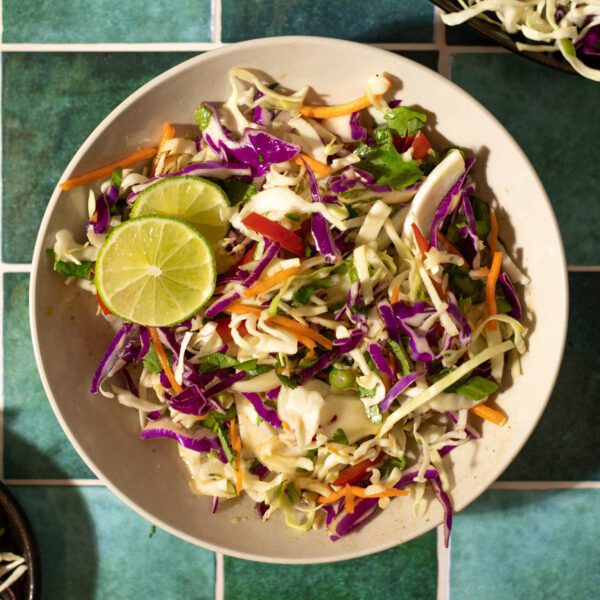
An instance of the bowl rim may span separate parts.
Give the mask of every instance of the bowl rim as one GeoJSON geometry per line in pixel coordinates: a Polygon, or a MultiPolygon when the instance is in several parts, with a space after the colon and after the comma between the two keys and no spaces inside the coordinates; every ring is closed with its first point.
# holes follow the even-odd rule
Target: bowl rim
{"type": "Polygon", "coordinates": [[[5,483],[0,481],[0,505],[7,515],[8,519],[17,530],[17,535],[23,544],[23,553],[28,569],[25,575],[29,582],[28,589],[26,590],[27,600],[36,600],[41,597],[41,565],[38,545],[30,523],[21,505],[5,483]]]}
{"type": "MultiPolygon", "coordinates": [[[[174,75],[206,60],[256,46],[272,49],[280,44],[338,45],[356,49],[366,47],[375,54],[392,54],[397,61],[407,63],[437,80],[441,85],[450,87],[454,92],[469,99],[497,126],[505,132],[520,160],[534,182],[539,188],[549,214],[554,235],[559,242],[560,281],[563,291],[562,298],[565,308],[562,318],[556,325],[560,332],[560,349],[555,355],[554,371],[548,380],[550,384],[548,393],[538,414],[531,420],[521,443],[515,444],[506,461],[490,471],[491,475],[480,482],[473,495],[461,510],[470,504],[494,483],[522,449],[536,427],[548,403],[558,375],[565,347],[569,309],[568,274],[563,243],[555,213],[540,178],[522,149],[513,137],[494,115],[477,100],[456,84],[435,71],[406,57],[381,48],[343,39],[314,36],[277,36],[250,40],[230,44],[188,59],[158,75],[135,91],[112,110],[96,127],[77,151],[66,167],[59,181],[69,178],[90,147],[120,113],[147,93],[174,75]]],[[[433,520],[425,527],[410,533],[401,541],[392,539],[369,548],[348,550],[335,556],[316,559],[309,557],[284,558],[271,554],[251,554],[204,541],[164,522],[148,512],[116,487],[81,447],[76,437],[66,423],[51,389],[44,367],[40,350],[36,304],[36,283],[40,269],[44,268],[42,260],[46,229],[62,192],[57,184],[47,206],[39,228],[33,255],[30,279],[29,308],[30,326],[36,362],[46,395],[57,419],[70,442],[90,469],[106,487],[126,505],[155,525],[188,542],[228,556],[259,562],[285,564],[308,564],[334,562],[365,556],[384,551],[411,540],[433,529],[442,523],[442,517],[433,520]]]]}

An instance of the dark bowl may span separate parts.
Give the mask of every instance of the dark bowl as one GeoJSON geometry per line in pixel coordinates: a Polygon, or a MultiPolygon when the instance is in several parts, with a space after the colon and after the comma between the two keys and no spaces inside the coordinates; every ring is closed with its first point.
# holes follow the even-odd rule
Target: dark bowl
{"type": "MultiPolygon", "coordinates": [[[[518,50],[516,44],[517,42],[528,43],[535,43],[525,38],[520,34],[516,35],[508,34],[499,27],[479,18],[472,18],[466,22],[472,29],[489,38],[496,43],[519,55],[541,64],[569,73],[576,74],[576,72],[569,63],[565,61],[560,53],[542,53],[522,51],[518,50]]],[[[455,0],[429,0],[434,4],[448,13],[457,12],[462,9],[461,5],[455,0]]]]}
{"type": "Polygon", "coordinates": [[[20,600],[37,600],[41,597],[40,564],[38,548],[31,527],[23,510],[7,487],[0,481],[0,526],[7,528],[0,541],[5,542],[5,535],[9,539],[14,551],[24,557],[28,568],[24,575],[13,586],[19,593],[15,596],[20,600]]]}

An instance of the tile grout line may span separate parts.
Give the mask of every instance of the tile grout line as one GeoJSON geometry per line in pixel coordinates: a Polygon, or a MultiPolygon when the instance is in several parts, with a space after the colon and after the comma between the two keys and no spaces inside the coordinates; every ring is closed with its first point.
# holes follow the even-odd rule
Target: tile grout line
{"type": "Polygon", "coordinates": [[[224,555],[218,551],[215,555],[215,600],[224,600],[224,555]]]}
{"type": "MultiPolygon", "coordinates": [[[[4,479],[4,443],[5,439],[4,430],[5,425],[4,418],[4,309],[4,271],[0,269],[0,479],[4,479]]],[[[2,105],[3,93],[3,54],[0,50],[0,222],[4,221],[2,196],[3,192],[3,142],[2,138],[3,134],[3,109],[2,105]]],[[[3,11],[2,13],[3,2],[0,2],[0,41],[3,36],[3,11]]],[[[2,245],[3,228],[0,223],[0,257],[3,251],[2,245]]]]}
{"type": "Polygon", "coordinates": [[[211,0],[211,24],[213,43],[220,45],[222,42],[222,0],[211,0]]]}
{"type": "Polygon", "coordinates": [[[3,481],[6,485],[18,487],[106,487],[103,481],[96,479],[7,479],[3,481]]]}
{"type": "Polygon", "coordinates": [[[437,72],[447,79],[450,79],[450,59],[445,37],[445,28],[441,19],[441,12],[439,8],[435,7],[434,9],[433,24],[435,46],[438,53],[438,57],[437,72]]]}
{"type": "Polygon", "coordinates": [[[447,549],[444,545],[444,529],[443,525],[438,525],[436,533],[437,555],[437,566],[438,570],[437,581],[437,591],[436,600],[450,600],[450,558],[451,540],[447,549]]]}
{"type": "MultiPolygon", "coordinates": [[[[125,43],[102,42],[96,43],[0,43],[0,52],[39,52],[43,53],[60,52],[164,52],[187,51],[207,51],[219,48],[230,44],[221,41],[221,0],[212,0],[215,12],[212,18],[211,31],[214,42],[167,42],[125,43]]],[[[394,51],[427,51],[438,50],[438,45],[429,42],[417,43],[373,42],[364,45],[394,51]]],[[[444,44],[447,53],[451,54],[470,53],[474,54],[501,53],[510,53],[505,48],[491,46],[448,46],[444,44]]],[[[434,22],[434,33],[439,26],[434,22]]]]}

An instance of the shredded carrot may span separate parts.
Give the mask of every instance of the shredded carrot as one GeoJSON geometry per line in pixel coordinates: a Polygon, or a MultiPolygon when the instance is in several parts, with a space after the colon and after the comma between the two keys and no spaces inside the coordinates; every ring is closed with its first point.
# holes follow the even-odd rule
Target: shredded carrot
{"type": "Polygon", "coordinates": [[[429,252],[430,248],[429,244],[417,225],[414,223],[411,225],[416,243],[421,253],[422,259],[425,260],[425,256],[427,252],[429,252]]]}
{"type": "Polygon", "coordinates": [[[154,175],[157,166],[161,155],[164,151],[164,146],[167,141],[171,139],[175,136],[175,128],[169,123],[164,123],[163,130],[161,138],[152,166],[150,173],[154,175]]]}
{"type": "Polygon", "coordinates": [[[476,406],[469,409],[470,412],[476,415],[481,418],[491,422],[499,426],[503,426],[507,421],[507,417],[500,412],[484,404],[480,404],[476,406]]]}
{"type": "Polygon", "coordinates": [[[351,490],[354,495],[361,498],[377,498],[392,497],[403,496],[408,495],[408,491],[404,489],[397,489],[393,488],[384,490],[380,492],[373,494],[367,494],[365,489],[357,486],[351,486],[351,490]]]}
{"type": "MultiPolygon", "coordinates": [[[[304,335],[296,333],[294,333],[294,335],[300,343],[304,345],[305,347],[309,349],[309,351],[314,353],[314,349],[316,346],[316,342],[310,338],[304,335]]],[[[308,359],[308,355],[307,353],[307,357],[308,359]]]]}
{"type": "Polygon", "coordinates": [[[495,254],[497,248],[498,230],[498,226],[496,217],[494,209],[491,209],[490,214],[490,219],[491,223],[490,232],[488,240],[489,247],[492,254],[495,254]]]}
{"type": "Polygon", "coordinates": [[[399,284],[394,287],[394,288],[392,292],[391,299],[391,303],[393,304],[397,302],[398,302],[400,290],[400,286],[399,284]]]}
{"type": "Polygon", "coordinates": [[[335,502],[341,498],[345,495],[345,489],[343,488],[337,492],[333,492],[328,496],[319,496],[318,501],[322,504],[330,504],[335,502]]]}
{"type": "Polygon", "coordinates": [[[236,453],[236,467],[235,471],[236,493],[239,496],[242,490],[241,454],[241,440],[237,433],[236,420],[233,418],[230,422],[230,427],[229,431],[232,448],[236,453]]]}
{"type": "Polygon", "coordinates": [[[129,167],[143,160],[146,160],[156,155],[157,147],[148,147],[135,151],[129,155],[117,161],[112,163],[67,180],[61,183],[60,187],[63,191],[67,191],[84,184],[89,183],[97,179],[109,177],[116,168],[121,167],[129,167]]]}
{"type": "Polygon", "coordinates": [[[346,498],[347,503],[349,495],[361,498],[375,498],[396,497],[408,495],[408,491],[404,489],[398,489],[392,488],[383,490],[373,494],[368,494],[364,488],[347,484],[344,488],[336,492],[332,492],[329,496],[319,496],[318,501],[322,504],[330,504],[335,502],[344,497],[346,498]]]}
{"type": "Polygon", "coordinates": [[[331,340],[330,340],[309,327],[289,318],[281,316],[276,316],[269,318],[268,322],[273,322],[278,324],[291,332],[295,332],[310,338],[326,349],[331,350],[333,347],[331,340]]]}
{"type": "MultiPolygon", "coordinates": [[[[445,244],[448,248],[451,253],[457,255],[463,260],[463,264],[466,262],[460,251],[450,242],[447,239],[442,232],[438,230],[437,234],[438,240],[445,244]]],[[[458,265],[461,266],[463,265],[458,265]]]]}
{"type": "MultiPolygon", "coordinates": [[[[503,252],[494,252],[492,263],[486,284],[486,308],[489,317],[497,314],[496,300],[495,297],[496,283],[499,275],[502,262],[503,252]]],[[[497,322],[494,320],[488,323],[487,326],[489,330],[497,330],[497,322]]]]}
{"type": "Polygon", "coordinates": [[[153,327],[149,327],[148,329],[161,366],[166,376],[170,383],[173,390],[177,393],[181,393],[182,388],[175,378],[170,366],[162,344],[159,338],[157,330],[153,327]]]}
{"type": "Polygon", "coordinates": [[[320,178],[325,177],[331,174],[332,170],[328,165],[317,160],[308,155],[301,153],[293,159],[296,164],[303,165],[302,161],[304,160],[312,171],[320,178]]]}
{"type": "MultiPolygon", "coordinates": [[[[366,95],[353,101],[339,105],[327,106],[302,106],[301,111],[301,115],[306,118],[324,119],[337,117],[353,113],[364,109],[371,106],[372,102],[366,95]]],[[[386,81],[386,92],[391,85],[389,81],[386,81]]],[[[382,94],[377,94],[374,98],[380,98],[382,94]]]]}
{"type": "Polygon", "coordinates": [[[282,426],[284,430],[289,431],[291,429],[288,423],[284,421],[282,421],[282,426]]]}
{"type": "Polygon", "coordinates": [[[307,354],[305,355],[305,359],[311,359],[315,357],[315,353],[314,348],[311,348],[307,354]]]}
{"type": "Polygon", "coordinates": [[[341,457],[346,458],[335,446],[326,443],[325,445],[329,451],[341,457]]]}
{"type": "Polygon", "coordinates": [[[233,302],[224,309],[224,312],[230,313],[241,314],[254,314],[258,316],[262,315],[262,309],[256,307],[248,306],[242,304],[238,302],[233,302]]]}
{"type": "Polygon", "coordinates": [[[355,507],[355,497],[353,493],[350,485],[346,484],[344,489],[345,493],[345,512],[349,514],[353,514],[355,507]]]}
{"type": "Polygon", "coordinates": [[[301,268],[297,267],[292,267],[294,268],[284,269],[277,272],[271,276],[259,281],[244,292],[244,296],[249,298],[260,295],[280,283],[297,274],[301,268]]]}

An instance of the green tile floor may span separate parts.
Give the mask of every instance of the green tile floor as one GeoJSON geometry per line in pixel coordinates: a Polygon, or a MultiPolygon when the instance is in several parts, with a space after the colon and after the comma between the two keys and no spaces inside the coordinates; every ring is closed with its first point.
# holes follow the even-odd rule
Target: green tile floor
{"type": "Polygon", "coordinates": [[[278,597],[293,600],[432,598],[484,599],[591,598],[598,594],[600,566],[597,552],[600,463],[599,368],[596,345],[599,322],[600,271],[598,251],[600,173],[598,166],[600,87],[578,78],[548,70],[489,45],[466,27],[445,32],[427,0],[375,0],[367,4],[358,0],[302,2],[298,0],[181,0],[175,9],[167,3],[76,0],[31,3],[2,0],[2,196],[0,283],[2,310],[2,394],[0,470],[28,512],[42,547],[44,598],[201,598],[265,600],[278,597]],[[539,172],[558,217],[570,267],[570,313],[567,347],[556,388],[537,430],[499,482],[456,518],[450,551],[443,551],[434,533],[379,555],[323,566],[272,566],[217,556],[155,529],[102,486],[75,453],[52,414],[34,366],[27,314],[28,272],[37,229],[53,187],[74,152],[103,117],[142,83],[191,56],[233,41],[287,34],[323,35],[379,44],[440,71],[481,101],[515,136],[539,172]]]}

